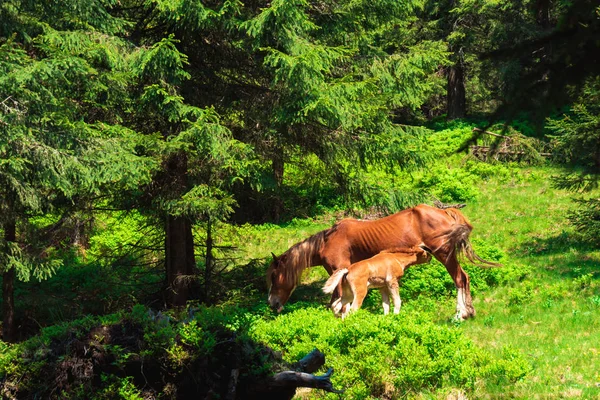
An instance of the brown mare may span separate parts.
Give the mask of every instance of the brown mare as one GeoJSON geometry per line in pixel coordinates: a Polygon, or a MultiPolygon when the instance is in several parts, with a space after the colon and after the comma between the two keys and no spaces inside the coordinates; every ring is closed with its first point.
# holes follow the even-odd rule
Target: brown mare
{"type": "MultiPolygon", "coordinates": [[[[319,232],[303,241],[294,245],[279,257],[273,256],[273,260],[267,271],[268,299],[270,306],[279,312],[283,307],[298,284],[303,270],[312,266],[322,265],[330,275],[337,270],[347,268],[354,263],[371,257],[383,251],[418,246],[424,246],[430,250],[431,254],[443,264],[452,278],[457,288],[457,318],[466,319],[475,315],[470,291],[469,278],[458,262],[457,255],[462,252],[470,261],[496,265],[483,260],[475,254],[469,241],[469,237],[472,227],[459,210],[451,208],[443,210],[426,205],[420,205],[377,220],[369,221],[345,219],[335,224],[332,228],[319,232]]],[[[342,289],[340,285],[333,294],[330,305],[335,313],[340,312],[342,289]]]]}
{"type": "Polygon", "coordinates": [[[341,282],[343,291],[341,302],[342,320],[346,317],[349,312],[357,310],[361,307],[369,288],[379,288],[382,296],[384,315],[389,313],[390,302],[388,298],[393,297],[394,307],[394,314],[399,314],[401,306],[398,281],[404,274],[405,269],[412,265],[427,263],[431,260],[431,255],[419,247],[415,247],[408,249],[395,249],[391,252],[382,252],[370,258],[353,264],[347,269],[342,269],[334,272],[324,285],[323,292],[332,294],[341,282]]]}

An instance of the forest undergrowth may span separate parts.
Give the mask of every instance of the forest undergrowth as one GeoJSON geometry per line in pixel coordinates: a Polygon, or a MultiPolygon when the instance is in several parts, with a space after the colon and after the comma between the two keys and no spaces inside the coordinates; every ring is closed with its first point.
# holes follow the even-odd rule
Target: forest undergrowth
{"type": "MultiPolygon", "coordinates": [[[[157,277],[137,264],[117,274],[113,264],[84,263],[81,253],[47,282],[20,285],[22,300],[42,286],[35,304],[43,303],[69,284],[74,294],[58,293],[63,300],[71,295],[73,308],[56,308],[51,318],[62,315],[65,322],[43,328],[38,335],[16,345],[4,344],[0,357],[1,395],[7,398],[173,398],[204,397],[226,392],[231,369],[239,371],[237,398],[250,398],[252,383],[287,368],[317,347],[327,358],[320,374],[333,367],[332,383],[348,399],[447,398],[597,398],[600,394],[600,344],[598,337],[600,310],[599,252],[578,239],[565,217],[573,206],[572,193],[553,188],[549,178],[561,171],[552,167],[525,167],[514,164],[486,164],[460,154],[434,167],[434,174],[396,175],[389,183],[374,175],[382,190],[405,181],[418,188],[430,188],[437,199],[467,203],[462,210],[474,227],[471,239],[477,253],[485,259],[502,263],[502,267],[484,269],[467,263],[477,317],[458,324],[453,319],[456,291],[442,264],[434,262],[409,269],[401,282],[402,312],[396,316],[382,316],[379,292],[371,291],[362,309],[344,321],[334,317],[326,306],[328,299],[320,290],[328,275],[322,267],[309,268],[282,314],[276,315],[267,308],[264,272],[272,252],[278,255],[297,242],[332,225],[337,220],[348,215],[373,217],[379,210],[335,209],[311,218],[297,218],[283,224],[218,225],[217,255],[229,262],[220,285],[217,305],[209,307],[193,301],[186,310],[158,311],[156,299],[142,305],[145,289],[161,284],[157,277]],[[94,309],[84,294],[90,291],[103,296],[94,309]],[[75,288],[72,278],[78,276],[84,286],[75,288]],[[73,322],[69,316],[87,314],[73,322]],[[95,270],[97,279],[88,279],[95,270]],[[105,310],[121,310],[108,315],[105,310]]],[[[138,217],[124,214],[119,219],[107,219],[100,235],[92,238],[87,260],[128,240],[138,243],[144,238],[138,217]]],[[[336,398],[340,395],[305,389],[297,392],[297,399],[336,398]]]]}

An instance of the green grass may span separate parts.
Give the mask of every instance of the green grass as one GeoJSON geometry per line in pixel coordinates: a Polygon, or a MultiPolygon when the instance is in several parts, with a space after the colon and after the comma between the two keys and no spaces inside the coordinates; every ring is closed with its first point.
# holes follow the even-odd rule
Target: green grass
{"type": "Polygon", "coordinates": [[[512,286],[496,288],[475,298],[474,303],[479,316],[463,325],[464,332],[478,344],[498,355],[507,347],[519,349],[534,367],[528,377],[512,387],[487,387],[484,397],[497,398],[600,398],[600,306],[597,301],[600,288],[598,269],[600,262],[600,252],[574,240],[572,228],[566,224],[566,213],[572,206],[570,199],[572,194],[552,188],[546,177],[557,171],[546,169],[531,169],[524,172],[530,176],[525,182],[513,185],[499,185],[493,182],[483,183],[478,201],[470,204],[464,211],[475,227],[474,236],[480,236],[505,250],[514,263],[531,266],[533,272],[525,281],[516,283],[512,286]]]}
{"type": "MultiPolygon", "coordinates": [[[[462,210],[474,227],[472,239],[500,248],[506,255],[511,265],[530,268],[531,273],[523,280],[477,292],[473,297],[478,316],[460,325],[461,332],[478,347],[499,359],[514,351],[531,365],[530,373],[514,383],[488,377],[479,379],[471,393],[476,398],[600,398],[600,291],[599,273],[600,251],[578,242],[566,220],[566,214],[572,206],[572,194],[552,187],[549,178],[560,171],[539,167],[523,169],[520,176],[500,182],[494,179],[482,180],[478,185],[479,195],[462,210]]],[[[297,242],[331,225],[331,218],[321,221],[297,222],[285,227],[272,227],[267,238],[256,241],[262,233],[252,233],[256,228],[248,229],[248,254],[266,258],[272,251],[278,254],[297,242]]],[[[404,299],[402,315],[425,311],[438,326],[453,326],[450,317],[454,313],[455,301],[453,297],[404,299]]],[[[325,306],[328,299],[319,290],[327,275],[321,267],[308,270],[303,279],[303,283],[292,296],[289,313],[310,303],[325,306]]],[[[464,388],[444,386],[405,394],[406,398],[448,398],[460,396],[464,388]]],[[[364,306],[367,312],[381,314],[380,296],[373,290],[364,306]]],[[[313,392],[300,394],[300,398],[320,398],[321,394],[313,392]]],[[[300,347],[310,347],[311,343],[299,343],[300,347]]]]}

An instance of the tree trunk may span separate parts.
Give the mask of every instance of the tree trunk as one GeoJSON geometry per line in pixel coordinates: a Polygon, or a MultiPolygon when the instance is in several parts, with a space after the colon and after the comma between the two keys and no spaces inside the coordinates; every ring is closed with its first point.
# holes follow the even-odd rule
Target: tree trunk
{"type": "Polygon", "coordinates": [[[464,74],[464,66],[462,54],[462,50],[455,54],[457,59],[456,63],[448,69],[447,76],[447,116],[449,120],[466,117],[466,100],[464,74]]]}
{"type": "Polygon", "coordinates": [[[208,217],[207,226],[206,249],[205,263],[204,280],[204,297],[206,303],[210,303],[211,295],[210,297],[211,278],[213,273],[213,269],[214,261],[212,253],[213,246],[212,231],[212,222],[210,217],[208,217]]]}
{"type": "Polygon", "coordinates": [[[189,291],[194,275],[195,262],[193,236],[192,235],[191,222],[184,217],[167,216],[166,227],[165,254],[165,258],[167,281],[167,301],[169,306],[184,306],[189,298],[189,291]]]}
{"type": "Polygon", "coordinates": [[[272,205],[273,209],[273,216],[275,221],[279,221],[284,210],[283,202],[281,198],[281,187],[283,182],[284,172],[284,168],[283,151],[281,148],[272,160],[272,166],[273,176],[276,183],[276,196],[275,200],[272,205]]]}
{"type": "MultiPolygon", "coordinates": [[[[194,245],[192,231],[192,223],[188,218],[181,216],[167,215],[165,223],[165,262],[167,289],[167,305],[176,307],[185,305],[189,297],[190,287],[194,279],[195,267],[194,245]]],[[[175,196],[182,196],[188,189],[188,169],[187,156],[183,151],[170,156],[165,165],[166,178],[169,186],[168,191],[175,196]]]]}
{"type": "MultiPolygon", "coordinates": [[[[5,342],[16,342],[15,316],[14,295],[15,270],[12,267],[3,273],[3,322],[2,337],[5,342]]],[[[16,241],[16,225],[14,221],[11,221],[4,224],[4,238],[7,243],[16,241]]]]}
{"type": "Polygon", "coordinates": [[[544,29],[550,28],[550,0],[536,0],[535,7],[536,17],[536,21],[538,25],[544,29]]]}

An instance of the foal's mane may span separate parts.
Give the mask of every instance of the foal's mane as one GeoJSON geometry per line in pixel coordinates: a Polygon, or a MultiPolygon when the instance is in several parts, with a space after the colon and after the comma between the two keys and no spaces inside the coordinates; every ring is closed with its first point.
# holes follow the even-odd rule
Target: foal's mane
{"type": "Polygon", "coordinates": [[[291,282],[299,283],[302,273],[306,268],[311,267],[315,255],[320,251],[324,244],[326,238],[330,233],[334,231],[336,227],[335,227],[321,231],[294,245],[281,255],[283,266],[283,271],[286,281],[291,282]]]}

